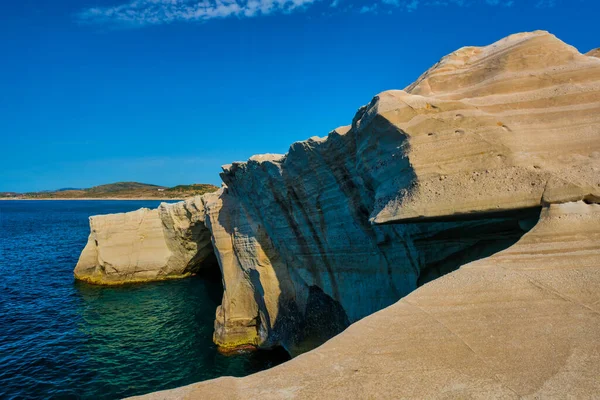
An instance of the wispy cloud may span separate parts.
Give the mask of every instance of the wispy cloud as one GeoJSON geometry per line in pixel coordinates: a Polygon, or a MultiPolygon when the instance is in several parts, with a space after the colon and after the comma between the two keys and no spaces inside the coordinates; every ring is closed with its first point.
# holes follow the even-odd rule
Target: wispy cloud
{"type": "Polygon", "coordinates": [[[511,7],[514,4],[514,0],[485,0],[488,5],[497,6],[511,7]]]}
{"type": "Polygon", "coordinates": [[[231,17],[248,18],[276,13],[289,13],[295,10],[301,9],[319,0],[188,0],[132,0],[126,3],[111,7],[98,7],[86,9],[78,14],[78,20],[83,23],[112,24],[138,26],[166,24],[180,21],[189,22],[231,17]]]}
{"type": "Polygon", "coordinates": [[[376,2],[375,4],[367,5],[362,6],[359,11],[361,13],[367,13],[376,12],[378,4],[376,2]]]}
{"type": "MultiPolygon", "coordinates": [[[[377,13],[390,13],[394,10],[412,12],[425,7],[466,7],[478,5],[485,5],[493,7],[511,7],[531,0],[377,0],[358,3],[346,0],[183,0],[129,0],[123,4],[107,7],[95,7],[84,10],[76,16],[80,23],[136,27],[165,24],[177,22],[196,22],[233,17],[238,18],[249,18],[280,13],[286,14],[305,9],[322,1],[330,9],[336,9],[340,12],[377,13]],[[342,1],[344,6],[338,7],[342,1]]],[[[538,7],[554,7],[559,0],[536,0],[533,4],[538,7]]]]}
{"type": "MultiPolygon", "coordinates": [[[[383,12],[387,10],[396,9],[408,12],[412,12],[424,7],[447,7],[451,6],[460,7],[468,7],[482,4],[487,6],[512,7],[517,0],[378,0],[381,7],[377,8],[377,3],[362,6],[359,10],[360,13],[372,13],[383,12]]],[[[554,6],[557,0],[537,0],[536,7],[550,7],[554,6]]]]}
{"type": "MultiPolygon", "coordinates": [[[[511,7],[515,2],[517,0],[381,0],[382,3],[388,6],[402,9],[409,12],[416,11],[419,7],[426,6],[424,7],[448,6],[467,7],[479,4],[483,4],[491,6],[511,7]]],[[[541,3],[554,5],[555,0],[537,0],[541,3]]]]}
{"type": "Polygon", "coordinates": [[[554,7],[556,5],[556,1],[554,0],[537,0],[539,1],[535,5],[539,8],[554,7]]]}

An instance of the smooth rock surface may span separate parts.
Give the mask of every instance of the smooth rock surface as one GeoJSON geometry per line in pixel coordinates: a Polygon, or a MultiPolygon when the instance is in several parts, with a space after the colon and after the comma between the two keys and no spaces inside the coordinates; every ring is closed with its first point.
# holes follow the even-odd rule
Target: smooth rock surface
{"type": "Polygon", "coordinates": [[[600,48],[596,48],[598,49],[591,50],[590,52],[586,53],[586,55],[594,57],[600,58],[600,48]]]}
{"type": "Polygon", "coordinates": [[[90,235],[73,274],[77,279],[97,284],[118,284],[185,277],[197,271],[204,261],[213,256],[210,233],[204,224],[204,208],[200,197],[195,197],[182,202],[172,204],[162,203],[158,209],[150,210],[146,208],[126,213],[103,215],[90,217],[90,235]]]}
{"type": "Polygon", "coordinates": [[[395,304],[358,322],[320,347],[275,368],[243,378],[226,377],[138,397],[145,399],[295,399],[500,398],[512,399],[565,398],[567,393],[573,398],[596,398],[600,392],[600,266],[600,206],[579,202],[551,206],[543,210],[539,223],[515,245],[495,255],[469,264],[418,289],[395,304]]]}

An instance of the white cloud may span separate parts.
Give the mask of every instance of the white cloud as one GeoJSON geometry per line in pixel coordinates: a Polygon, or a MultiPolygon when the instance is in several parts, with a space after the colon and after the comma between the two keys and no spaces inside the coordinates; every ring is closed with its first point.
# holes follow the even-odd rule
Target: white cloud
{"type": "Polygon", "coordinates": [[[536,7],[541,8],[550,7],[554,7],[556,3],[556,1],[554,0],[539,0],[536,5],[536,7]]]}
{"type": "Polygon", "coordinates": [[[419,0],[412,0],[406,4],[406,7],[407,11],[411,12],[417,9],[417,8],[419,4],[419,0]]]}
{"type": "Polygon", "coordinates": [[[514,0],[486,0],[486,3],[493,6],[499,6],[510,7],[514,4],[514,0]]]}
{"type": "MultiPolygon", "coordinates": [[[[497,6],[510,7],[514,4],[516,0],[433,0],[423,1],[417,1],[417,2],[426,6],[451,6],[466,7],[475,5],[483,3],[487,5],[493,6],[497,6]]],[[[537,0],[545,2],[555,0],[537,0]]],[[[392,0],[381,0],[384,1],[394,1],[392,0]]],[[[411,3],[410,1],[406,3],[411,3]]],[[[413,9],[417,8],[415,6],[413,9]]]]}
{"type": "MultiPolygon", "coordinates": [[[[110,7],[98,7],[86,9],[78,14],[78,20],[83,23],[104,24],[138,27],[149,25],[169,24],[175,22],[190,22],[232,17],[241,18],[248,18],[279,13],[285,14],[304,9],[323,0],[124,0],[128,2],[110,7]]],[[[343,0],[328,0],[329,9],[334,8],[342,12],[376,13],[380,12],[389,13],[395,9],[407,12],[412,12],[423,7],[451,6],[466,7],[478,4],[483,4],[494,7],[510,7],[522,0],[381,0],[369,1],[357,4],[343,0]]],[[[558,0],[537,0],[534,4],[538,7],[554,7],[558,0]]]]}
{"type": "Polygon", "coordinates": [[[364,14],[365,13],[375,13],[377,10],[377,3],[376,3],[369,6],[366,5],[362,6],[359,12],[364,14]]]}
{"type": "Polygon", "coordinates": [[[415,11],[418,7],[420,3],[420,0],[381,0],[383,4],[390,6],[401,8],[405,10],[410,12],[415,11]]]}
{"type": "Polygon", "coordinates": [[[246,18],[277,13],[288,13],[309,5],[320,0],[131,0],[126,3],[111,7],[99,7],[87,9],[78,14],[79,21],[85,23],[109,23],[136,26],[166,24],[179,21],[205,21],[211,19],[233,17],[246,18]]]}

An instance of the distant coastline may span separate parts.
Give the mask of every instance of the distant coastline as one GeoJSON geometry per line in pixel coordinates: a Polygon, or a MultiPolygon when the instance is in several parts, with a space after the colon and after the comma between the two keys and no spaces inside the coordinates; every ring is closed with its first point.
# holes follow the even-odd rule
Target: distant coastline
{"type": "Polygon", "coordinates": [[[14,192],[0,192],[0,200],[163,200],[179,200],[211,192],[218,190],[218,187],[210,184],[201,184],[179,185],[172,187],[168,187],[150,184],[135,182],[117,182],[83,189],[73,188],[67,188],[49,191],[43,191],[22,193],[14,192]]]}
{"type": "Polygon", "coordinates": [[[51,201],[70,201],[74,200],[81,201],[88,201],[111,200],[121,200],[125,201],[134,200],[143,200],[172,201],[179,201],[184,200],[188,197],[174,198],[158,198],[154,197],[134,198],[105,197],[99,198],[41,198],[25,198],[11,197],[13,198],[5,197],[0,197],[0,201],[46,201],[50,200],[51,201]]]}

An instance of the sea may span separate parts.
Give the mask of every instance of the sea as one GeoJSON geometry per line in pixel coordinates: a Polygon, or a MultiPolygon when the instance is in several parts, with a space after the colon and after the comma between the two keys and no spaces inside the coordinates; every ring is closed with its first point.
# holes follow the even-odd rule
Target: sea
{"type": "Polygon", "coordinates": [[[0,202],[0,399],[114,399],[172,388],[222,376],[243,376],[269,368],[288,360],[289,356],[284,351],[263,351],[226,355],[219,353],[212,340],[215,311],[222,297],[222,285],[219,279],[204,277],[141,284],[107,287],[91,285],[73,280],[73,270],[89,234],[88,216],[131,211],[142,207],[155,208],[160,201],[138,201],[88,200],[70,201],[16,200],[0,202]]]}

